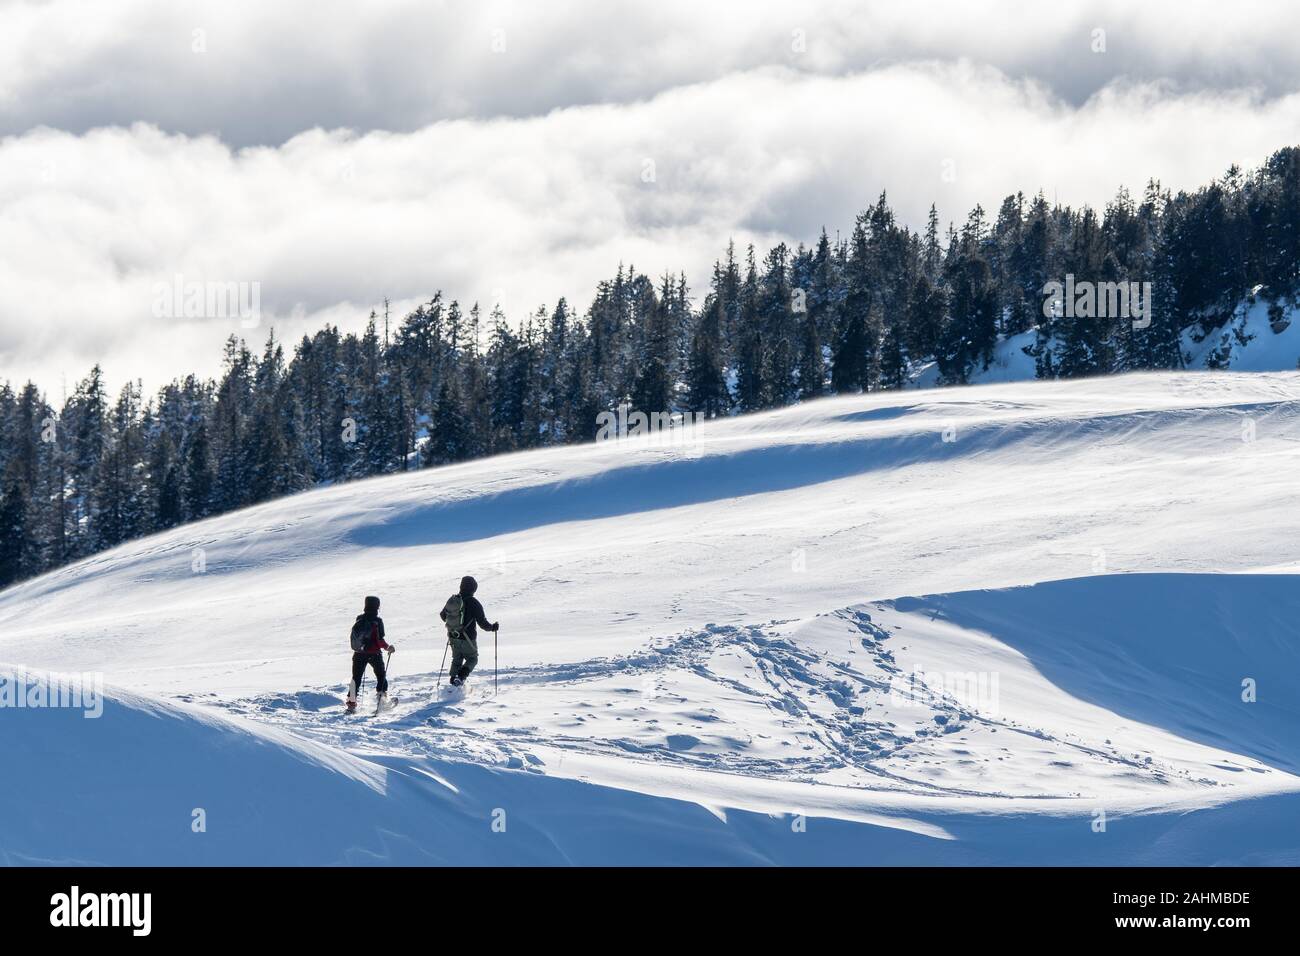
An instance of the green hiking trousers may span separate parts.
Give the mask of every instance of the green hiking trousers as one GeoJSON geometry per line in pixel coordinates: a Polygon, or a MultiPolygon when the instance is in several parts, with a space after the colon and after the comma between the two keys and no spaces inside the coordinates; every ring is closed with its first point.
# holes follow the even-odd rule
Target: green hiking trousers
{"type": "Polygon", "coordinates": [[[452,660],[450,674],[451,679],[459,678],[463,680],[468,677],[478,663],[478,650],[474,640],[464,637],[451,637],[452,660]]]}

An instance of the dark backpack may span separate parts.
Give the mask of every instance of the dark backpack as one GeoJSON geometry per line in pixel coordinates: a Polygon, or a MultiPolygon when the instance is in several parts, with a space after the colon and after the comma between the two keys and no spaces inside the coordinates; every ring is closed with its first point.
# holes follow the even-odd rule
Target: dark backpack
{"type": "Polygon", "coordinates": [[[368,620],[363,617],[357,620],[351,628],[350,637],[350,644],[353,651],[358,653],[365,651],[370,640],[375,624],[374,620],[368,620]]]}

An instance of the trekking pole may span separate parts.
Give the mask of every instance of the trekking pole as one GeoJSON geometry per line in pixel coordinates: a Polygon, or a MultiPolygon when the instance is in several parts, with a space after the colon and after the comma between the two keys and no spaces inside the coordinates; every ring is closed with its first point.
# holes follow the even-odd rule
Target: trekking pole
{"type": "Polygon", "coordinates": [[[450,639],[444,644],[444,656],[440,665],[436,691],[436,697],[440,692],[441,679],[445,668],[445,663],[447,654],[450,644],[450,639]]]}
{"type": "Polygon", "coordinates": [[[498,641],[499,625],[497,629],[494,633],[494,698],[497,693],[498,669],[498,641]]]}

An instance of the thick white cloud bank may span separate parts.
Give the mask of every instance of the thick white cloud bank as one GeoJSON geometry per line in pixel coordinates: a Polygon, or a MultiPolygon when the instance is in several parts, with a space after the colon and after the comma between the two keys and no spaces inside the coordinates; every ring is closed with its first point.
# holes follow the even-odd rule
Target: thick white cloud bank
{"type": "Polygon", "coordinates": [[[1285,0],[1240,0],[1231,7],[1174,0],[1060,0],[919,0],[915,2],[820,0],[656,0],[652,3],[598,3],[591,0],[488,0],[276,0],[5,0],[0,3],[0,133],[16,133],[43,123],[72,131],[143,121],[188,134],[215,132],[232,145],[278,144],[311,127],[412,131],[448,118],[537,115],[578,104],[632,102],[673,88],[777,64],[815,75],[844,75],[915,60],[973,58],[1013,76],[1036,76],[1076,106],[1117,77],[1172,80],[1187,88],[1257,87],[1274,96],[1300,87],[1294,39],[1300,32],[1300,10],[1285,0]]]}
{"type": "Polygon", "coordinates": [[[1251,28],[1167,6],[968,4],[909,9],[903,5],[656,5],[654,15],[593,5],[373,4],[360,8],[294,4],[56,3],[0,5],[0,179],[0,380],[33,378],[53,394],[101,361],[113,383],[142,376],[150,388],[183,371],[216,372],[221,341],[233,331],[258,345],[271,325],[289,340],[330,320],[355,329],[386,295],[398,312],[439,289],[463,302],[500,303],[513,320],[563,295],[580,306],[621,261],[653,274],[684,269],[699,294],[726,242],[812,241],[822,226],[841,231],[884,188],[903,220],[919,226],[933,201],[945,222],[1020,189],[1098,207],[1122,184],[1137,192],[1150,176],[1173,188],[1194,187],[1300,138],[1300,68],[1282,45],[1292,13],[1262,6],[1251,28]],[[259,284],[261,323],[157,314],[158,292],[179,278],[188,282],[259,284]]]}

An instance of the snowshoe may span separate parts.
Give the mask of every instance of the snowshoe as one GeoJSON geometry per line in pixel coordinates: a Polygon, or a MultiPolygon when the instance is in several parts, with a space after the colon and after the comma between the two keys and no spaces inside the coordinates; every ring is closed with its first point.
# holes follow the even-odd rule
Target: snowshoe
{"type": "Polygon", "coordinates": [[[470,688],[463,680],[456,683],[444,686],[438,697],[438,701],[442,703],[449,703],[463,699],[469,694],[470,688]]]}

